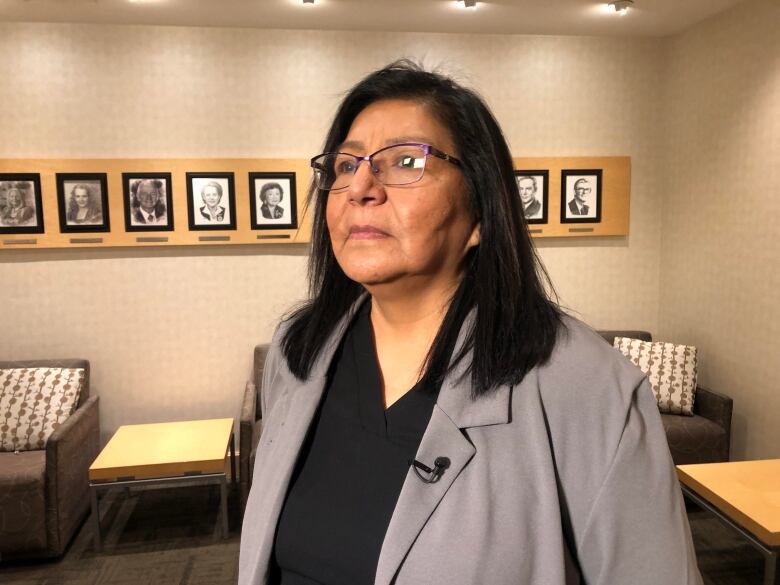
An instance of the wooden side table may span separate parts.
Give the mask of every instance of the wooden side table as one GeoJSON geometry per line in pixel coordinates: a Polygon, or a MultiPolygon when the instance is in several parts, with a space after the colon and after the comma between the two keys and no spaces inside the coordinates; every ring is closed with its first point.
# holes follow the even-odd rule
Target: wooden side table
{"type": "Polygon", "coordinates": [[[221,497],[221,516],[223,537],[228,537],[227,490],[227,453],[229,449],[232,483],[236,482],[235,444],[233,433],[233,418],[121,426],[98,456],[89,469],[89,481],[96,550],[101,550],[100,520],[98,502],[99,492],[118,486],[126,487],[156,485],[194,485],[215,484],[220,485],[221,497]]]}
{"type": "Polygon", "coordinates": [[[777,585],[777,563],[780,546],[780,459],[751,461],[685,465],[676,466],[683,492],[686,496],[715,515],[722,521],[739,532],[756,548],[763,554],[765,560],[764,585],[777,585]]]}

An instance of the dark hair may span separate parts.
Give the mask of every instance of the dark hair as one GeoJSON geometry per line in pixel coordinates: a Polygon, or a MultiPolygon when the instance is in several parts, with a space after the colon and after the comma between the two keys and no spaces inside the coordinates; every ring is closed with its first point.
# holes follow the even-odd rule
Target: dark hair
{"type": "MultiPolygon", "coordinates": [[[[550,298],[554,293],[550,280],[533,247],[521,207],[510,151],[497,122],[481,98],[473,91],[438,73],[427,71],[407,60],[400,60],[369,75],[353,87],[340,105],[325,142],[324,152],[337,151],[358,114],[372,103],[390,99],[410,100],[427,106],[428,110],[451,134],[465,179],[469,209],[480,222],[480,243],[469,251],[465,259],[465,272],[427,357],[422,384],[424,388],[438,388],[445,377],[468,352],[473,350],[470,370],[474,398],[500,385],[519,383],[529,370],[549,359],[561,324],[561,310],[550,298]],[[464,319],[472,309],[476,309],[473,323],[458,354],[452,355],[464,319]]],[[[318,355],[336,325],[364,290],[361,285],[349,279],[340,268],[333,253],[325,216],[328,192],[312,188],[308,201],[314,200],[312,247],[309,263],[309,287],[311,300],[290,315],[290,324],[282,343],[289,369],[300,379],[306,379],[318,355]]]]}
{"type": "Polygon", "coordinates": [[[282,200],[284,195],[284,191],[280,184],[275,182],[270,182],[264,184],[261,188],[259,196],[260,201],[266,204],[267,194],[269,190],[276,189],[280,192],[280,201],[282,200]]]}

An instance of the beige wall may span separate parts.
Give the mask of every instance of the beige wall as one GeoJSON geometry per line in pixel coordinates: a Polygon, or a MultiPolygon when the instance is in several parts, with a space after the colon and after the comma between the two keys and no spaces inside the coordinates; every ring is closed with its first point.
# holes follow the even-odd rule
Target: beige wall
{"type": "Polygon", "coordinates": [[[666,338],[696,345],[700,348],[700,379],[704,385],[727,393],[734,398],[733,458],[780,457],[780,223],[780,28],[780,4],[757,0],[718,16],[671,40],[668,50],[665,156],[661,275],[660,334],[666,338]]]}
{"type": "MultiPolygon", "coordinates": [[[[628,155],[632,157],[631,236],[626,238],[541,243],[541,252],[565,304],[595,327],[658,329],[664,148],[663,103],[656,88],[664,86],[668,41],[563,37],[391,34],[27,24],[1,24],[0,29],[0,78],[14,82],[0,84],[0,157],[114,157],[159,156],[307,157],[317,152],[340,95],[364,73],[402,55],[423,58],[428,65],[440,64],[482,92],[495,110],[516,155],[628,155]]],[[[0,251],[0,293],[5,309],[0,320],[0,355],[9,358],[79,355],[92,360],[105,434],[124,423],[236,415],[254,344],[268,340],[277,317],[304,293],[305,248],[280,246],[271,247],[73,251],[0,251]]]]}

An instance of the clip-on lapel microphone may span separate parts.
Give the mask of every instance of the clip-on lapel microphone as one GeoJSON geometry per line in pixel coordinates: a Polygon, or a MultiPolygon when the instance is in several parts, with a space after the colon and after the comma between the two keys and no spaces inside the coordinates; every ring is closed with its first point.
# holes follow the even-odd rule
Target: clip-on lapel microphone
{"type": "Polygon", "coordinates": [[[422,463],[416,460],[410,460],[409,464],[412,468],[417,476],[425,483],[430,484],[437,482],[443,474],[446,469],[450,466],[450,462],[449,458],[440,456],[435,459],[433,469],[422,463]],[[425,477],[419,470],[422,469],[429,476],[425,477]]]}

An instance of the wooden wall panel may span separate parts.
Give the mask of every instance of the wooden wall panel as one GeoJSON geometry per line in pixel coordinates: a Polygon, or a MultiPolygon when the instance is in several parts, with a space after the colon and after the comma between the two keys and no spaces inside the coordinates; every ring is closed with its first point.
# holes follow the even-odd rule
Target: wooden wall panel
{"type": "MultiPolygon", "coordinates": [[[[0,173],[40,173],[45,234],[0,235],[0,249],[146,246],[308,243],[311,237],[311,210],[306,209],[306,197],[311,178],[307,159],[0,159],[0,173]],[[111,232],[60,233],[55,173],[107,173],[111,232]],[[122,172],[170,172],[172,176],[172,191],[175,230],[167,232],[125,232],[122,177],[122,172]],[[235,173],[236,230],[188,230],[186,172],[231,172],[235,173]],[[250,226],[249,172],[292,172],[296,173],[298,222],[298,229],[252,230],[250,226]]],[[[609,157],[555,157],[513,158],[516,169],[549,170],[549,193],[548,224],[532,224],[529,229],[534,238],[559,237],[626,236],[629,230],[631,171],[630,158],[625,156],[609,157]],[[562,169],[602,169],[602,208],[600,223],[560,224],[561,190],[561,173],[562,169]]]]}
{"type": "Polygon", "coordinates": [[[306,243],[310,241],[311,227],[305,203],[311,175],[308,160],[299,159],[64,159],[0,159],[0,173],[40,173],[45,234],[28,234],[0,235],[0,249],[145,246],[306,243]],[[110,232],[60,233],[55,173],[71,173],[107,173],[109,206],[110,232]],[[122,172],[171,172],[174,218],[174,231],[125,232],[122,177],[122,172]],[[233,172],[235,176],[236,230],[204,230],[190,231],[188,227],[186,172],[233,172]],[[298,229],[250,230],[249,172],[296,172],[298,229]],[[143,241],[149,239],[167,238],[167,241],[143,241]],[[92,240],[87,243],[72,243],[73,240],[92,240]]]}
{"type": "Polygon", "coordinates": [[[532,224],[529,228],[533,237],[627,236],[629,232],[631,174],[630,157],[624,156],[612,157],[555,157],[513,158],[516,170],[549,170],[549,204],[547,224],[532,224]],[[561,171],[565,169],[602,169],[602,198],[601,223],[560,223],[561,195],[561,171]]]}

